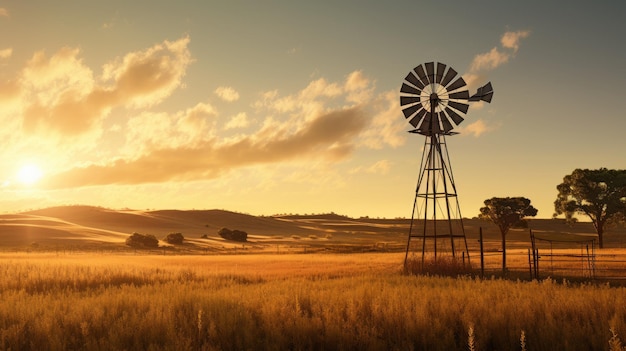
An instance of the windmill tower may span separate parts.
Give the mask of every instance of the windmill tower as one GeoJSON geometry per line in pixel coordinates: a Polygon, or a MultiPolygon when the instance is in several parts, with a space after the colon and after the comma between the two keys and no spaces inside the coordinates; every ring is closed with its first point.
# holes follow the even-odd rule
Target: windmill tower
{"type": "Polygon", "coordinates": [[[428,62],[417,66],[406,76],[401,88],[400,104],[405,117],[414,128],[409,132],[425,136],[424,144],[409,231],[405,259],[405,267],[411,255],[416,256],[420,250],[422,266],[427,253],[432,254],[435,261],[444,254],[456,259],[464,253],[469,257],[466,237],[445,137],[459,134],[452,131],[455,125],[459,125],[464,119],[461,115],[466,114],[471,101],[484,101],[490,103],[493,96],[493,90],[490,82],[479,88],[476,94],[470,96],[464,81],[453,68],[441,63],[428,62]]]}

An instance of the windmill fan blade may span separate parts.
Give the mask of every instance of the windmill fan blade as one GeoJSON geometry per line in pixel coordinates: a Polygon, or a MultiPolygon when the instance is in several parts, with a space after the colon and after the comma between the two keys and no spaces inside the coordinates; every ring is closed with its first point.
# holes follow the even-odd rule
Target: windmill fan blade
{"type": "Polygon", "coordinates": [[[422,109],[418,111],[418,112],[409,122],[413,127],[417,128],[418,125],[421,120],[426,113],[426,109],[422,109]]]}
{"type": "Polygon", "coordinates": [[[435,81],[436,83],[440,83],[441,82],[444,75],[444,72],[447,66],[445,64],[438,62],[437,65],[436,76],[435,81]]]}
{"type": "Polygon", "coordinates": [[[403,93],[418,95],[418,97],[421,93],[422,92],[418,89],[405,83],[403,83],[400,91],[403,93]]]}
{"type": "Polygon", "coordinates": [[[412,73],[414,72],[409,72],[405,78],[405,80],[409,82],[420,89],[422,89],[424,88],[424,84],[412,73]]]}
{"type": "Polygon", "coordinates": [[[445,86],[458,74],[451,66],[446,73],[443,79],[440,84],[444,86],[445,86]]]}
{"type": "Polygon", "coordinates": [[[429,62],[425,64],[427,76],[429,80],[430,83],[434,83],[434,62],[429,62]]]}
{"type": "Polygon", "coordinates": [[[418,76],[424,84],[428,84],[428,78],[426,74],[422,65],[419,65],[414,69],[418,76]]]}
{"type": "Polygon", "coordinates": [[[450,132],[453,128],[453,126],[446,116],[444,112],[443,111],[439,113],[440,119],[442,123],[444,133],[446,133],[450,132]]]}
{"type": "Polygon", "coordinates": [[[446,106],[445,111],[448,115],[453,121],[456,125],[459,125],[462,121],[463,123],[464,118],[459,115],[453,110],[446,106]]]}
{"type": "Polygon", "coordinates": [[[469,106],[468,104],[465,104],[454,101],[449,101],[448,104],[451,107],[455,109],[464,113],[467,113],[469,106]]]}
{"type": "Polygon", "coordinates": [[[404,109],[403,108],[403,113],[407,119],[417,112],[419,110],[423,108],[422,104],[420,102],[419,104],[413,105],[404,109]]]}
{"type": "Polygon", "coordinates": [[[452,99],[463,99],[468,100],[469,98],[469,91],[465,90],[462,91],[449,94],[449,98],[452,99]]]}
{"type": "Polygon", "coordinates": [[[458,79],[449,86],[446,87],[449,92],[456,90],[462,87],[466,86],[466,83],[461,76],[458,79]]]}
{"type": "Polygon", "coordinates": [[[493,87],[490,81],[478,88],[474,95],[470,95],[467,83],[459,73],[451,67],[441,62],[433,61],[416,65],[406,76],[400,88],[400,106],[405,118],[415,128],[409,132],[430,136],[455,134],[451,130],[464,121],[464,115],[469,111],[469,103],[477,101],[491,102],[493,97],[493,87]]]}
{"type": "Polygon", "coordinates": [[[400,102],[401,106],[403,106],[409,104],[416,103],[421,101],[419,96],[401,96],[400,98],[400,102]]]}

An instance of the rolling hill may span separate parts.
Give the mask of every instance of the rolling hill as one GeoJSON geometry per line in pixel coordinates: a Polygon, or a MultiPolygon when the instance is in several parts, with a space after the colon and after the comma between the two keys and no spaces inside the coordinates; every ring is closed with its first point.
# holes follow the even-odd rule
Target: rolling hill
{"type": "MultiPolygon", "coordinates": [[[[159,210],[151,211],[129,210],[113,210],[99,207],[83,206],[60,206],[20,213],[0,215],[0,249],[40,248],[117,249],[127,249],[123,241],[134,232],[154,235],[160,239],[173,232],[185,235],[185,245],[176,248],[189,251],[200,250],[222,251],[241,247],[260,250],[278,250],[282,247],[325,249],[375,248],[380,247],[390,250],[402,249],[405,245],[410,220],[404,219],[382,219],[362,218],[356,219],[334,214],[318,215],[299,215],[262,217],[221,210],[159,210]],[[217,235],[217,231],[224,227],[248,232],[248,240],[245,244],[227,241],[217,235]]],[[[580,223],[569,227],[563,220],[543,219],[533,219],[529,225],[539,235],[567,235],[571,234],[594,235],[594,229],[590,223],[580,223]]],[[[501,237],[493,224],[475,219],[463,219],[468,242],[473,243],[478,237],[479,226],[483,228],[485,241],[492,241],[497,244],[501,237]]],[[[622,227],[610,229],[605,238],[607,246],[620,246],[626,236],[626,230],[622,227]]],[[[508,245],[528,246],[528,230],[512,230],[507,237],[508,245]]]]}

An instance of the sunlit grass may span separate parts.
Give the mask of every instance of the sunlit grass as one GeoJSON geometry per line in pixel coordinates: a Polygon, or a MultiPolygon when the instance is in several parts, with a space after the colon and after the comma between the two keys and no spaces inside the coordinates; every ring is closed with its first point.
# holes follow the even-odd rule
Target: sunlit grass
{"type": "Polygon", "coordinates": [[[599,285],[573,285],[551,280],[527,282],[492,279],[434,277],[402,274],[402,254],[189,256],[2,254],[0,261],[0,349],[25,350],[253,350],[316,349],[343,350],[467,350],[470,340],[474,350],[519,349],[522,341],[528,350],[573,350],[606,349],[626,332],[626,289],[599,285]]]}

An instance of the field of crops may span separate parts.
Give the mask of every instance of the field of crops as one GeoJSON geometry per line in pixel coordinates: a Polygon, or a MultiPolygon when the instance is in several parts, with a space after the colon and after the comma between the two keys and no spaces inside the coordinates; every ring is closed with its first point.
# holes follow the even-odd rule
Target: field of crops
{"type": "Polygon", "coordinates": [[[113,254],[4,253],[0,257],[0,350],[25,350],[351,350],[618,350],[620,337],[626,337],[626,288],[606,285],[574,284],[549,279],[531,282],[463,277],[458,278],[406,275],[402,273],[403,254],[393,253],[360,254],[283,254],[200,256],[180,256],[113,254]]]}

